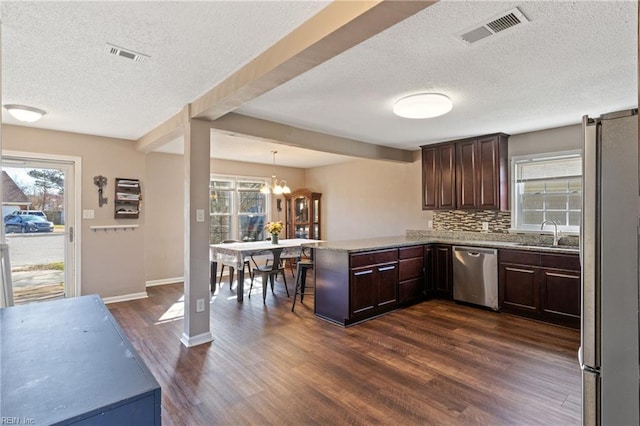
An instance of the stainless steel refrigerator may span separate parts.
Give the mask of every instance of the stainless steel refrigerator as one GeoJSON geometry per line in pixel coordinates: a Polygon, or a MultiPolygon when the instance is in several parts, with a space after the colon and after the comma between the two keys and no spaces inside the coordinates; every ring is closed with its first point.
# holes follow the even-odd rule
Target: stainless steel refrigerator
{"type": "Polygon", "coordinates": [[[638,124],[637,109],[606,114],[594,119],[583,117],[584,144],[583,149],[583,200],[581,232],[582,300],[581,347],[579,353],[579,362],[582,369],[582,401],[583,425],[640,425],[639,311],[638,268],[640,193],[638,158],[638,124]]]}

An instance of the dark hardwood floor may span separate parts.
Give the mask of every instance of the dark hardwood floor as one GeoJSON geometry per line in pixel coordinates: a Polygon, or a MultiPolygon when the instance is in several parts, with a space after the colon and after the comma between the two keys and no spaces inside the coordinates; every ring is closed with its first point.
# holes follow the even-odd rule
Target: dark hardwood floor
{"type": "Polygon", "coordinates": [[[162,413],[164,425],[309,424],[416,424],[479,425],[522,424],[567,425],[580,423],[580,371],[576,358],[579,339],[578,331],[438,300],[427,301],[345,329],[316,318],[313,314],[313,298],[309,297],[291,313],[292,300],[286,297],[282,284],[276,284],[276,295],[268,291],[266,306],[262,302],[260,286],[254,288],[252,296],[239,305],[227,283],[212,297],[211,324],[214,342],[187,349],[179,341],[183,328],[181,312],[182,284],[150,287],[148,299],[111,304],[109,308],[162,387],[162,413]]]}

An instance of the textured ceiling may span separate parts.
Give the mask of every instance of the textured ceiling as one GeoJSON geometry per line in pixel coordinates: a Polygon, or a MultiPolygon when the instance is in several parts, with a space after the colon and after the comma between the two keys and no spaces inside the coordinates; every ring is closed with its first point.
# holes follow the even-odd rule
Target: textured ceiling
{"type": "Polygon", "coordinates": [[[289,82],[253,100],[235,112],[377,144],[414,149],[421,144],[501,131],[512,134],[577,123],[584,114],[596,114],[637,106],[636,62],[637,58],[637,2],[499,2],[443,1],[429,8],[289,82]],[[403,119],[392,115],[392,105],[400,97],[423,91],[432,91],[448,94],[455,105],[451,112],[441,117],[424,120],[403,119]],[[454,34],[517,6],[531,22],[506,30],[469,46],[456,38],[454,34]]]}
{"type": "MultiPolygon", "coordinates": [[[[33,125],[38,127],[130,139],[137,139],[179,111],[186,105],[281,38],[324,7],[327,3],[298,1],[290,2],[213,1],[205,2],[136,2],[122,1],[100,2],[59,2],[3,1],[1,5],[2,19],[3,104],[17,103],[41,108],[48,112],[46,118],[33,125]],[[151,56],[147,61],[140,63],[105,53],[106,42],[151,56]]],[[[3,122],[14,124],[18,123],[3,110],[3,122]]]]}
{"type": "MultiPolygon", "coordinates": [[[[637,106],[637,3],[633,1],[524,2],[442,1],[239,108],[238,113],[372,143],[410,149],[425,143],[499,131],[513,134],[580,122],[581,116],[637,106]],[[397,98],[424,90],[446,93],[453,99],[454,108],[448,115],[428,120],[411,120],[394,117],[390,109],[397,98]],[[468,46],[453,35],[517,5],[530,21],[468,46]]],[[[20,103],[47,110],[47,116],[32,126],[67,131],[133,139],[148,133],[327,5],[316,1],[138,2],[50,2],[2,1],[2,103],[20,103]],[[105,53],[107,42],[151,56],[141,64],[105,53]]],[[[243,160],[258,143],[266,164],[272,162],[264,141],[225,139],[213,152],[214,157],[243,160]]],[[[305,167],[314,165],[312,152],[298,150],[286,161],[288,146],[278,153],[278,164],[305,167]]],[[[175,141],[160,150],[180,152],[180,141],[175,141]]],[[[3,123],[18,124],[3,110],[3,123]]],[[[317,165],[345,158],[318,158],[317,165]]]]}

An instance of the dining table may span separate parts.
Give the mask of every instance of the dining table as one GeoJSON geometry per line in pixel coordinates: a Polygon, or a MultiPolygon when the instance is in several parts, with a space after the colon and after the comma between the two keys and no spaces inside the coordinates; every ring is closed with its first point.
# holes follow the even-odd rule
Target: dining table
{"type": "Polygon", "coordinates": [[[298,238],[294,239],[282,239],[275,243],[270,240],[245,242],[224,243],[214,244],[210,245],[211,281],[211,290],[215,290],[217,270],[217,264],[221,263],[237,270],[237,302],[242,302],[244,297],[244,262],[247,257],[265,251],[270,251],[274,254],[279,251],[280,255],[299,254],[301,253],[303,245],[317,243],[318,240],[298,238]]]}

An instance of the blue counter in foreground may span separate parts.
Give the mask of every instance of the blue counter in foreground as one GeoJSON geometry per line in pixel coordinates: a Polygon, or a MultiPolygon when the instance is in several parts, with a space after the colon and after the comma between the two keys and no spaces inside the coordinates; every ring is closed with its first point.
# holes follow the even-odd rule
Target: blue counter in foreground
{"type": "Polygon", "coordinates": [[[124,334],[98,295],[91,295],[0,309],[0,417],[5,421],[17,420],[19,424],[46,425],[54,424],[95,425],[150,425],[157,426],[161,424],[161,395],[160,386],[124,334]]]}

